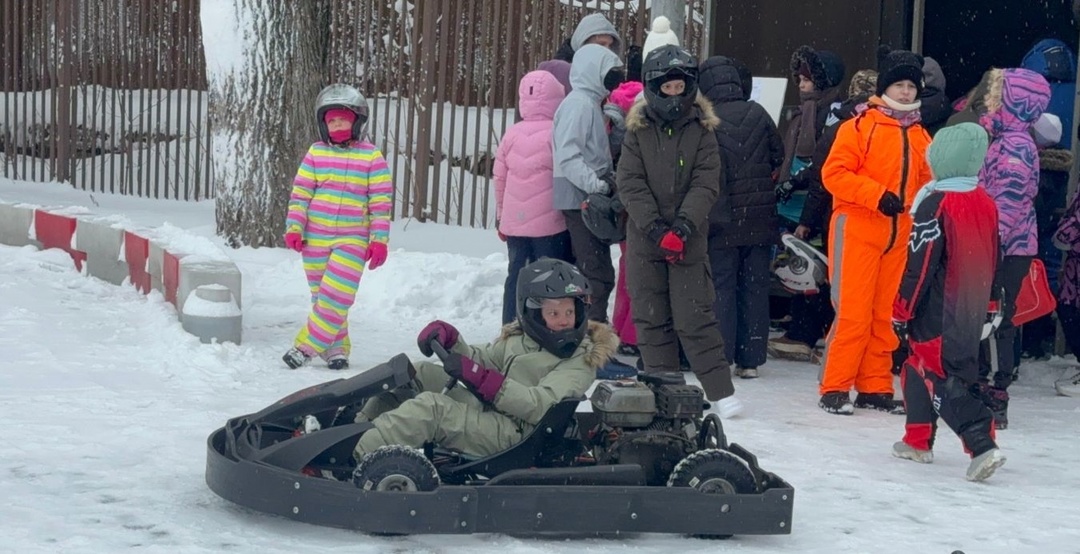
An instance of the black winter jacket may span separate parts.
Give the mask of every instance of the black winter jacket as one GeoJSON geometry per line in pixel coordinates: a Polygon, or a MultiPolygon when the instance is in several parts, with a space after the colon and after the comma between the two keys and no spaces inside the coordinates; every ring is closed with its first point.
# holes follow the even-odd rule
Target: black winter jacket
{"type": "Polygon", "coordinates": [[[757,103],[748,100],[737,62],[723,56],[715,56],[705,61],[700,68],[699,82],[702,94],[712,102],[714,111],[721,121],[715,133],[720,148],[723,172],[720,192],[721,198],[710,213],[710,243],[721,248],[765,244],[775,241],[778,227],[774,175],[784,161],[784,146],[776,126],[764,108],[757,103]]]}
{"type": "Polygon", "coordinates": [[[856,106],[868,101],[869,97],[864,95],[848,99],[838,107],[830,111],[830,121],[836,120],[833,124],[826,127],[817,142],[812,164],[801,174],[807,186],[807,198],[800,219],[800,224],[810,228],[812,233],[821,233],[826,243],[828,242],[828,227],[832,210],[832,196],[824,187],[821,175],[821,169],[825,164],[841,123],[856,116],[856,106]]]}

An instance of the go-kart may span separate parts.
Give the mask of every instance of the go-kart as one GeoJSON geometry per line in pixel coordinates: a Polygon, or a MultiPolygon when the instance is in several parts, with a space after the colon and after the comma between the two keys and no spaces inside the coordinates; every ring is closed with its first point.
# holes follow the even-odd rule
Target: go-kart
{"type": "Polygon", "coordinates": [[[370,422],[354,423],[355,410],[367,399],[385,391],[410,386],[414,370],[407,356],[402,354],[351,378],[337,379],[300,390],[258,412],[231,419],[208,437],[206,482],[216,494],[242,506],[304,522],[380,534],[458,534],[481,533],[595,535],[649,532],[725,537],[735,534],[790,534],[792,521],[793,487],[777,476],[761,469],[752,453],[727,441],[721,421],[715,414],[702,415],[707,404],[700,388],[686,383],[682,373],[640,374],[636,380],[599,381],[590,398],[592,413],[576,411],[583,398],[568,398],[552,406],[521,442],[502,452],[479,459],[430,444],[421,449],[390,445],[370,454],[357,466],[351,455],[359,437],[373,426],[370,422]]]}

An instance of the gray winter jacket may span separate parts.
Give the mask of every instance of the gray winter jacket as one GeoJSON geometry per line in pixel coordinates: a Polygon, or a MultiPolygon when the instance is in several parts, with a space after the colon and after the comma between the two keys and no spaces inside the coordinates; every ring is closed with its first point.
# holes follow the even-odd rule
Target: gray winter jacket
{"type": "Polygon", "coordinates": [[[554,168],[554,189],[553,208],[561,210],[576,210],[589,193],[609,193],[609,186],[601,178],[613,172],[612,158],[602,111],[602,103],[609,93],[603,86],[604,77],[611,69],[621,67],[623,62],[610,50],[596,44],[587,44],[577,51],[571,70],[570,78],[573,89],[561,103],[554,117],[553,142],[554,168]]]}
{"type": "Polygon", "coordinates": [[[613,24],[601,13],[594,13],[583,18],[576,27],[570,39],[571,46],[575,52],[575,62],[577,59],[576,54],[590,37],[598,35],[611,35],[614,39],[611,49],[615,52],[621,52],[621,48],[622,44],[621,39],[613,24]]]}

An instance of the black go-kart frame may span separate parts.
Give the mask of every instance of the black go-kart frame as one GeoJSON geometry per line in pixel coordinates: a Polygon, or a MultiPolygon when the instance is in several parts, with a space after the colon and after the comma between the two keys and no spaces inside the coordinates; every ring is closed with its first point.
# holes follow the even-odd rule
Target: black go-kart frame
{"type": "Polygon", "coordinates": [[[351,453],[359,437],[372,426],[370,422],[334,424],[311,433],[298,432],[296,423],[317,414],[328,423],[347,406],[354,406],[376,394],[410,384],[414,370],[407,356],[401,354],[352,378],[337,379],[300,390],[258,412],[231,419],[208,436],[206,476],[208,487],[222,498],[251,509],[307,523],[377,534],[463,534],[480,533],[585,535],[598,536],[631,533],[669,533],[711,537],[760,534],[791,534],[794,489],[780,477],[760,469],[754,456],[736,444],[728,444],[718,417],[711,415],[703,419],[696,449],[673,473],[686,464],[679,483],[657,486],[648,469],[633,463],[601,464],[583,457],[585,433],[597,420],[596,414],[575,411],[582,398],[565,400],[551,408],[531,433],[509,450],[476,460],[428,445],[420,462],[432,462],[438,476],[432,491],[407,486],[420,479],[405,466],[370,490],[357,487],[349,477],[355,466],[351,453]]]}

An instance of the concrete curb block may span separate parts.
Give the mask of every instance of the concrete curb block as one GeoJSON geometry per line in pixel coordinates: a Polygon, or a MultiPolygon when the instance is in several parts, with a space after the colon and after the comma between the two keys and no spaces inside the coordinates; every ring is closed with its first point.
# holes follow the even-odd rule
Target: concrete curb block
{"type": "Polygon", "coordinates": [[[175,307],[184,329],[208,343],[214,340],[240,343],[242,326],[241,299],[241,273],[234,263],[221,256],[221,260],[186,252],[170,244],[170,235],[176,235],[176,229],[167,234],[158,229],[127,228],[113,219],[93,215],[84,209],[46,207],[0,202],[0,244],[19,247],[34,246],[43,249],[60,248],[70,255],[77,270],[118,286],[128,281],[144,294],[156,289],[175,307]],[[197,298],[197,306],[193,305],[185,317],[184,305],[190,298],[197,298]]]}

